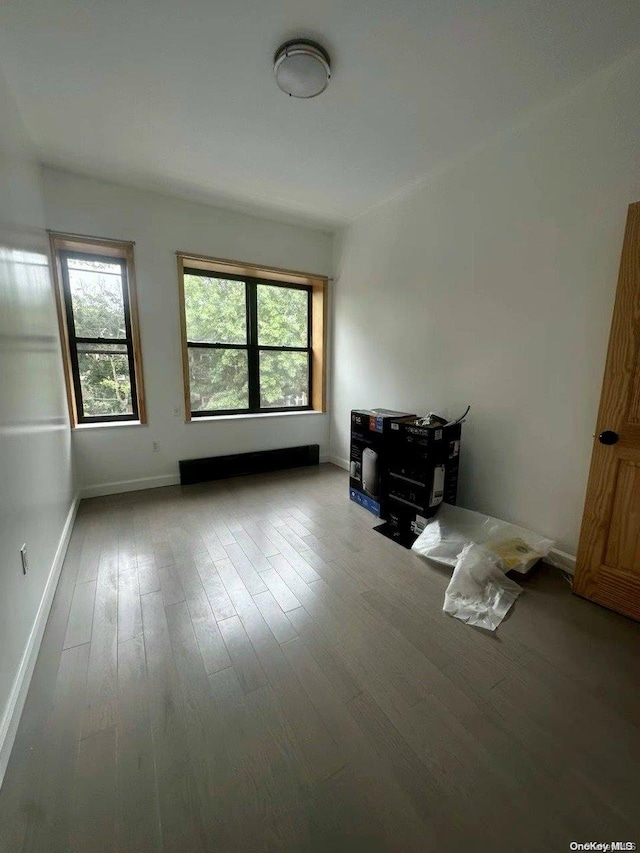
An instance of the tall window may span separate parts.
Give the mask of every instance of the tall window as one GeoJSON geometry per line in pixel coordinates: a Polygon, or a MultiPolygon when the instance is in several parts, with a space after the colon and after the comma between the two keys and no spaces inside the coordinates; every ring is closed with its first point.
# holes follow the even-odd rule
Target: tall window
{"type": "Polygon", "coordinates": [[[219,269],[191,266],[188,258],[181,258],[181,269],[185,363],[185,382],[188,393],[188,418],[227,414],[306,410],[314,407],[314,372],[323,368],[317,356],[322,327],[314,311],[314,285],[297,281],[268,278],[252,267],[253,276],[233,269],[241,266],[228,263],[219,269]]]}
{"type": "Polygon", "coordinates": [[[140,357],[132,277],[133,271],[132,245],[52,235],[58,277],[61,326],[64,332],[67,380],[71,411],[75,424],[103,423],[123,421],[144,421],[144,406],[142,399],[140,357]]]}

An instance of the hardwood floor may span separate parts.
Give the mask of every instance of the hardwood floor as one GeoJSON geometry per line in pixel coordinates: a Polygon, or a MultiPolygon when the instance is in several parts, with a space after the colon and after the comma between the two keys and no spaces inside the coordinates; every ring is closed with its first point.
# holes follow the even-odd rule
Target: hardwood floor
{"type": "Polygon", "coordinates": [[[171,487],[82,502],[0,798],[0,852],[128,851],[461,851],[565,851],[572,841],[640,841],[638,806],[640,626],[572,595],[560,572],[543,565],[522,581],[525,591],[495,635],[469,627],[441,613],[448,574],[370,530],[377,520],[348,500],[346,474],[331,465],[188,487],[171,487]]]}

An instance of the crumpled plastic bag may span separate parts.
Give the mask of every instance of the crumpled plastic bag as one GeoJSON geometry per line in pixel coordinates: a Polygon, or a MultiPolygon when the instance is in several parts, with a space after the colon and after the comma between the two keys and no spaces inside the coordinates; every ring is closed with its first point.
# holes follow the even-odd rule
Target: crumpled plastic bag
{"type": "Polygon", "coordinates": [[[522,590],[518,584],[506,577],[503,570],[498,566],[497,557],[489,553],[483,547],[473,543],[464,546],[456,564],[450,583],[446,590],[443,611],[467,623],[492,631],[496,629],[522,590]]]}
{"type": "Polygon", "coordinates": [[[425,528],[411,548],[423,556],[449,566],[455,566],[462,549],[469,543],[484,545],[486,549],[494,553],[504,571],[513,570],[524,574],[540,559],[546,556],[553,546],[554,542],[531,531],[483,514],[452,505],[443,503],[435,517],[429,520],[425,528]]]}

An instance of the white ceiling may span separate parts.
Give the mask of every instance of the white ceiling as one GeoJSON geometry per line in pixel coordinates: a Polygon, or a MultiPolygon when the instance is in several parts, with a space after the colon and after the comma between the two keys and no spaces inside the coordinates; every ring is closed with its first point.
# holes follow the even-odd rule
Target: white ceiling
{"type": "Polygon", "coordinates": [[[371,208],[453,157],[478,144],[528,110],[637,46],[640,40],[639,0],[223,0],[5,0],[0,5],[1,65],[41,159],[47,163],[132,184],[244,208],[277,211],[327,225],[343,222],[371,208]],[[334,74],[329,90],[311,101],[290,100],[278,89],[272,75],[272,57],[279,43],[298,34],[321,41],[332,55],[334,74]]]}

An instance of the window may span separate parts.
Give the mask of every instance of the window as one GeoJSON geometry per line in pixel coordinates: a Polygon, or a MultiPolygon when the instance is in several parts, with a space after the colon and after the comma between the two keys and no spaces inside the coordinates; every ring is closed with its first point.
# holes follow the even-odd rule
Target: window
{"type": "Polygon", "coordinates": [[[325,280],[303,275],[179,255],[181,295],[186,414],[187,419],[227,414],[295,411],[323,408],[323,321],[325,280]]]}
{"type": "Polygon", "coordinates": [[[142,374],[133,277],[133,244],[89,239],[53,234],[51,238],[55,261],[59,318],[62,333],[68,396],[73,425],[132,421],[145,422],[142,388],[142,374]]]}

